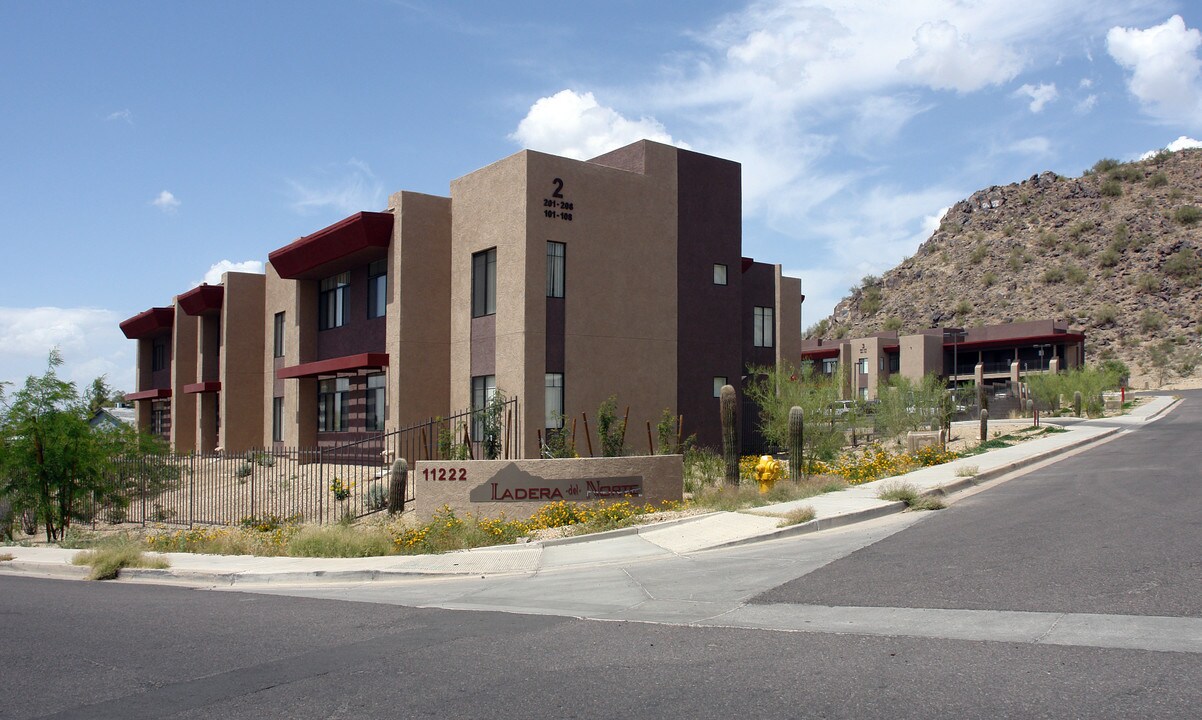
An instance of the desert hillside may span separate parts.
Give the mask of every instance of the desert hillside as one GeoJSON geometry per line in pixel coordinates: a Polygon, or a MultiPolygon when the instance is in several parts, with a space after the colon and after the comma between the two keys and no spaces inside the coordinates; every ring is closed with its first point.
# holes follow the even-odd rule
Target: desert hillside
{"type": "Polygon", "coordinates": [[[1202,372],[1202,256],[1202,150],[1184,150],[1130,163],[1102,160],[1080,178],[1065,178],[1046,171],[1020,183],[985,189],[954,205],[917,253],[880,277],[868,276],[837,305],[832,316],[805,331],[808,337],[858,337],[884,330],[910,331],[935,326],[967,326],[1049,318],[1064,319],[1087,333],[1087,361],[1116,357],[1131,366],[1133,387],[1193,384],[1202,372]]]}

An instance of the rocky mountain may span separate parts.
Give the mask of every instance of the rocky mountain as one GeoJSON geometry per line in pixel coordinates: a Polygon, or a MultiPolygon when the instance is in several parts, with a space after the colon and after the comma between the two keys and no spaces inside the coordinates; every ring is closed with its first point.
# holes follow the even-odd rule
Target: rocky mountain
{"type": "Polygon", "coordinates": [[[805,331],[808,337],[860,337],[884,330],[912,331],[935,326],[966,326],[1048,318],[1065,319],[1087,333],[1087,361],[1120,358],[1132,369],[1134,387],[1180,383],[1202,372],[1202,255],[1202,150],[1182,150],[1131,163],[1102,160],[1080,178],[1066,178],[1047,171],[1015,184],[982,190],[955,204],[917,253],[880,277],[867,276],[836,307],[832,316],[805,331]]]}

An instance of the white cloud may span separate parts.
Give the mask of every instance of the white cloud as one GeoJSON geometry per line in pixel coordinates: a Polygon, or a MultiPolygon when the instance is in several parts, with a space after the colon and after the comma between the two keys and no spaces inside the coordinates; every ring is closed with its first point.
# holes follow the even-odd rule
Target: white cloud
{"type": "Polygon", "coordinates": [[[524,147],[576,159],[588,159],[639,140],[647,139],[688,148],[686,144],[674,141],[661,124],[653,118],[644,117],[637,120],[630,120],[611,108],[599,104],[591,92],[579,94],[568,88],[548,97],[544,97],[535,102],[509,138],[524,147]]]}
{"type": "Polygon", "coordinates": [[[361,211],[377,209],[384,204],[384,187],[366,163],[352,158],[345,164],[327,168],[319,173],[320,177],[305,181],[287,180],[293,194],[292,209],[303,214],[329,209],[348,214],[361,211]]]}
{"type": "Polygon", "coordinates": [[[1088,89],[1092,88],[1093,84],[1093,80],[1090,78],[1082,78],[1079,82],[1079,88],[1084,89],[1088,89]]]}
{"type": "Polygon", "coordinates": [[[920,83],[935,89],[970,92],[1011,79],[1022,69],[1023,61],[1016,51],[997,41],[975,42],[967,35],[961,35],[957,27],[945,20],[925,22],[918,27],[913,37],[915,51],[897,65],[899,69],[920,83]]]}
{"type": "Polygon", "coordinates": [[[181,205],[180,201],[169,191],[163,190],[150,204],[155,206],[168,213],[173,212],[181,205]]]}
{"type": "MultiPolygon", "coordinates": [[[[1170,143],[1163,149],[1172,152],[1187,149],[1202,148],[1202,141],[1197,140],[1186,136],[1181,136],[1170,143]]],[[[1150,158],[1162,151],[1158,149],[1148,151],[1142,154],[1140,159],[1145,160],[1150,158]]]]}
{"type": "Polygon", "coordinates": [[[1075,105],[1075,111],[1081,114],[1087,114],[1093,110],[1097,103],[1099,97],[1095,94],[1090,94],[1075,105]]]}
{"type": "Polygon", "coordinates": [[[209,267],[201,281],[192,282],[192,288],[203,284],[216,285],[221,283],[223,272],[237,272],[261,274],[264,272],[264,262],[257,260],[249,260],[238,262],[234,262],[227,259],[223,259],[209,267]]]}
{"type": "Polygon", "coordinates": [[[1051,142],[1048,138],[1041,136],[1033,136],[1016,141],[1010,144],[1007,149],[1011,152],[1028,155],[1039,156],[1045,156],[1051,153],[1051,142]]]}
{"type": "Polygon", "coordinates": [[[1149,113],[1165,121],[1186,123],[1202,127],[1202,62],[1196,53],[1202,42],[1202,33],[1197,29],[1187,29],[1181,16],[1175,15],[1162,24],[1145,29],[1112,27],[1107,34],[1107,49],[1118,64],[1131,72],[1127,82],[1128,88],[1149,113]]]}
{"type": "Polygon", "coordinates": [[[107,121],[122,121],[131,125],[133,124],[132,117],[132,113],[128,108],[110,113],[106,118],[107,121]]]}
{"type": "Polygon", "coordinates": [[[1040,113],[1047,104],[1058,98],[1058,92],[1055,83],[1042,83],[1038,85],[1024,84],[1013,93],[1013,96],[1018,97],[1024,96],[1030,99],[1029,109],[1033,113],[1040,113]]]}
{"type": "Polygon", "coordinates": [[[107,375],[111,384],[121,389],[132,390],[134,379],[134,343],[126,339],[119,329],[119,323],[124,319],[111,310],[96,308],[70,308],[42,307],[32,308],[0,307],[0,346],[5,350],[0,355],[0,381],[8,381],[18,388],[28,375],[38,375],[44,372],[49,351],[56,346],[62,351],[65,361],[59,375],[82,386],[100,375],[107,375]]]}

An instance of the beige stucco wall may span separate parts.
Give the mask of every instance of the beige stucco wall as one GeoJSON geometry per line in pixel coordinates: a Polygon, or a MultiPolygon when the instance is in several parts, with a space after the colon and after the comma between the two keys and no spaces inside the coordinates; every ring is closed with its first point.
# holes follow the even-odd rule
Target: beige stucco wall
{"type": "Polygon", "coordinates": [[[264,390],[263,399],[263,439],[271,441],[272,399],[276,387],[282,388],[284,401],[284,418],[281,444],[290,447],[312,447],[316,445],[316,386],[313,380],[275,380],[273,351],[274,333],[274,314],[284,311],[284,355],[280,366],[292,366],[300,363],[304,351],[311,357],[315,347],[316,317],[312,314],[305,318],[299,317],[307,308],[310,313],[316,312],[316,298],[302,306],[299,289],[306,281],[282,280],[271,264],[267,263],[265,271],[265,300],[261,357],[263,361],[264,390]],[[302,387],[309,386],[307,412],[301,407],[304,394],[302,387]]]}
{"type": "Polygon", "coordinates": [[[801,350],[801,279],[783,276],[781,265],[775,265],[775,276],[776,336],[776,363],[778,368],[795,366],[800,362],[801,350]]]}
{"type": "Polygon", "coordinates": [[[682,457],[678,455],[662,455],[562,460],[426,461],[417,462],[409,473],[415,496],[415,514],[419,520],[426,520],[446,504],[461,516],[469,512],[478,517],[498,517],[502,515],[510,519],[525,519],[545,504],[559,500],[585,502],[597,499],[588,495],[587,479],[641,477],[642,493],[639,497],[613,497],[610,501],[628,500],[633,503],[657,505],[664,501],[678,501],[683,498],[682,457]],[[548,493],[532,493],[537,499],[529,501],[474,501],[469,497],[473,489],[487,497],[494,496],[489,485],[501,472],[512,473],[516,470],[534,477],[517,485],[523,488],[548,488],[548,493]],[[578,492],[573,495],[569,489],[574,485],[578,492]],[[450,476],[455,480],[436,478],[450,476]],[[560,493],[553,493],[557,485],[560,493]]]}
{"type": "MultiPolygon", "coordinates": [[[[390,356],[387,374],[387,430],[407,427],[435,415],[445,415],[452,410],[450,377],[451,353],[451,202],[449,198],[399,191],[391,196],[389,206],[394,215],[394,230],[388,253],[388,304],[386,314],[386,350],[390,356]]],[[[467,273],[470,281],[470,256],[467,273]]]]}
{"type": "Polygon", "coordinates": [[[941,335],[919,334],[902,336],[899,338],[900,354],[900,375],[916,382],[930,372],[943,373],[943,340],[941,335]]]}
{"type": "Polygon", "coordinates": [[[174,325],[172,337],[171,388],[171,445],[176,452],[198,451],[196,434],[197,410],[196,395],[184,393],[183,386],[197,381],[198,318],[185,313],[176,299],[174,303],[174,325]]]}
{"type": "Polygon", "coordinates": [[[450,266],[450,316],[449,411],[456,412],[470,407],[471,373],[470,357],[472,254],[497,247],[496,331],[497,337],[497,386],[508,395],[524,396],[528,374],[524,371],[527,351],[523,335],[527,324],[525,288],[526,238],[526,166],[528,153],[523,151],[451,182],[453,214],[450,266]]]}
{"type": "Polygon", "coordinates": [[[270,440],[270,386],[266,386],[262,363],[265,346],[270,360],[270,340],[265,345],[264,334],[267,330],[264,325],[266,280],[263,274],[228,272],[223,275],[224,297],[221,315],[221,375],[219,443],[227,453],[237,453],[266,445],[270,440]],[[267,434],[264,433],[265,396],[267,417],[267,434]]]}

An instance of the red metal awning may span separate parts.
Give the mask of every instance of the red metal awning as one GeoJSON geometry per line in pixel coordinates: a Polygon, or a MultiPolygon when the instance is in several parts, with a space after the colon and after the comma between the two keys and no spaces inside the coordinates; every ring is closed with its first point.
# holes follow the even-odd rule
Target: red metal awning
{"type": "Polygon", "coordinates": [[[168,332],[172,330],[174,319],[174,307],[155,307],[136,315],[120,323],[120,328],[128,339],[139,339],[147,337],[163,332],[168,332]]]}
{"type": "Polygon", "coordinates": [[[387,367],[389,363],[389,357],[387,353],[364,353],[301,364],[282,368],[276,371],[276,379],[285,379],[314,377],[361,369],[373,369],[387,367]]]}
{"type": "Polygon", "coordinates": [[[219,285],[202,285],[195,288],[176,297],[177,301],[186,314],[194,316],[218,312],[222,309],[224,293],[224,287],[219,285]]]}
{"type": "Polygon", "coordinates": [[[218,392],[221,390],[221,382],[217,381],[210,381],[206,382],[202,382],[183,385],[184,393],[192,394],[218,392]]]}
{"type": "Polygon", "coordinates": [[[394,219],[393,213],[385,212],[359,212],[313,234],[303,237],[284,247],[269,253],[269,261],[282,279],[317,279],[376,258],[380,255],[380,248],[386,248],[390,245],[394,219]]]}
{"type": "MultiPolygon", "coordinates": [[[[1073,344],[1085,341],[1085,334],[1075,333],[1054,333],[1052,334],[967,342],[963,341],[958,343],[958,351],[998,348],[1028,347],[1037,344],[1047,343],[1056,344],[1073,344]]],[[[951,349],[957,344],[945,341],[942,346],[946,349],[951,349]]]]}
{"type": "Polygon", "coordinates": [[[144,400],[151,400],[171,397],[173,391],[169,388],[155,388],[148,390],[126,394],[124,399],[129,402],[144,400]]]}

